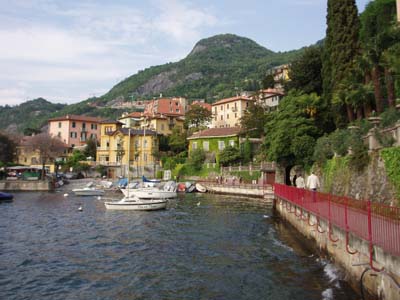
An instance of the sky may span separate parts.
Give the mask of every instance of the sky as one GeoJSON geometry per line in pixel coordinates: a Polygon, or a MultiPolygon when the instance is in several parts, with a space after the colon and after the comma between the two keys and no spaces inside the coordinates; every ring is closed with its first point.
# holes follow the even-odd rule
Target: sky
{"type": "MultiPolygon", "coordinates": [[[[230,33],[249,38],[261,45],[274,51],[284,51],[296,49],[312,44],[325,37],[326,23],[326,0],[320,0],[160,0],[68,0],[0,0],[0,105],[16,105],[29,100],[41,97],[55,103],[75,103],[94,96],[100,97],[123,79],[151,66],[178,61],[186,56],[200,39],[219,34],[230,33]]],[[[356,0],[360,13],[364,9],[369,0],[356,0]]]]}

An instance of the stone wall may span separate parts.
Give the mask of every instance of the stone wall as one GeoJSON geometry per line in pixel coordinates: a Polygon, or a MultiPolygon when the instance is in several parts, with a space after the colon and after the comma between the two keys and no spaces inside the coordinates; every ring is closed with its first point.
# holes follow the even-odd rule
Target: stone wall
{"type": "Polygon", "coordinates": [[[0,190],[5,191],[49,191],[54,189],[49,181],[35,180],[37,181],[21,180],[15,180],[11,181],[4,180],[0,181],[0,190]]]}
{"type": "MultiPolygon", "coordinates": [[[[360,287],[361,274],[365,271],[362,282],[364,289],[374,296],[374,299],[396,300],[400,298],[400,258],[396,257],[384,252],[381,248],[374,246],[374,252],[373,263],[375,268],[384,268],[383,272],[376,272],[371,269],[369,265],[369,243],[366,241],[351,235],[349,239],[350,251],[358,251],[354,254],[350,254],[346,248],[346,233],[342,230],[332,225],[331,240],[328,234],[329,227],[326,221],[320,219],[320,227],[312,226],[286,209],[284,200],[277,199],[275,205],[277,212],[307,238],[313,240],[321,250],[327,252],[331,259],[345,270],[346,274],[346,279],[357,291],[360,287]],[[318,231],[324,231],[322,234],[318,231]]],[[[310,224],[316,224],[317,220],[315,216],[310,214],[310,224]]],[[[300,209],[291,206],[291,211],[296,211],[298,216],[301,214],[300,209]]]]}

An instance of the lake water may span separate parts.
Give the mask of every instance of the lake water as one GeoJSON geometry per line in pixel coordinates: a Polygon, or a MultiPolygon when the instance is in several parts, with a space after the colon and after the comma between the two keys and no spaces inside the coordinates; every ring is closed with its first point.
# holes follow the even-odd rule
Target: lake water
{"type": "Polygon", "coordinates": [[[301,235],[272,215],[272,211],[259,204],[254,200],[216,195],[200,194],[190,194],[170,203],[167,210],[150,212],[116,211],[106,211],[103,202],[95,197],[80,198],[75,196],[63,197],[64,192],[54,193],[15,193],[14,203],[0,203],[0,299],[208,299],[357,299],[355,295],[340,278],[340,272],[331,264],[318,258],[303,244],[301,235]],[[83,206],[83,212],[78,211],[79,206],[83,206]]]}

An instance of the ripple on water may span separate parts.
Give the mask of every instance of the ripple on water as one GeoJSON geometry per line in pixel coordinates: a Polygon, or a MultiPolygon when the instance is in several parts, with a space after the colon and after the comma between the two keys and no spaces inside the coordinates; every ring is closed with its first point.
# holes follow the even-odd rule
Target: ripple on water
{"type": "Polygon", "coordinates": [[[0,208],[0,228],[3,235],[0,241],[0,299],[198,299],[321,299],[321,295],[327,299],[330,288],[334,299],[340,289],[329,277],[324,277],[326,266],[306,256],[297,254],[296,249],[281,239],[280,227],[274,225],[274,218],[264,217],[272,212],[249,199],[210,195],[189,195],[170,204],[170,209],[157,212],[118,212],[106,211],[102,202],[94,198],[63,197],[63,192],[58,194],[26,193],[16,193],[14,203],[0,208]],[[84,207],[83,212],[76,211],[79,206],[84,207]]]}

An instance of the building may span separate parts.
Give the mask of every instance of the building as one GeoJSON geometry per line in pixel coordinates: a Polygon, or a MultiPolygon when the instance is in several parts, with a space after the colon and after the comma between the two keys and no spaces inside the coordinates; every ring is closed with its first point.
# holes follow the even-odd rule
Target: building
{"type": "Polygon", "coordinates": [[[240,129],[239,127],[226,127],[224,128],[212,128],[194,133],[194,134],[187,138],[189,142],[189,156],[192,151],[198,149],[202,149],[206,153],[207,161],[210,162],[219,162],[219,153],[223,150],[229,145],[235,147],[239,147],[240,139],[239,137],[240,129]]]}
{"type": "MultiPolygon", "coordinates": [[[[31,145],[32,145],[30,140],[34,137],[31,136],[23,136],[16,148],[17,156],[17,165],[29,166],[29,167],[41,169],[42,167],[41,161],[40,152],[32,149],[31,145]]],[[[58,153],[58,157],[47,161],[45,167],[47,169],[51,172],[55,172],[55,162],[65,162],[68,156],[71,152],[71,148],[65,144],[65,147],[58,153]]]]}
{"type": "Polygon", "coordinates": [[[157,134],[155,131],[146,129],[136,129],[124,128],[122,123],[118,121],[111,121],[104,121],[100,123],[100,145],[97,149],[96,158],[97,164],[107,168],[108,177],[113,178],[120,176],[127,176],[129,168],[131,171],[131,176],[140,176],[145,174],[146,172],[153,176],[157,168],[158,164],[157,158],[153,154],[158,151],[158,145],[157,134]]]}
{"type": "Polygon", "coordinates": [[[244,115],[245,112],[248,108],[251,103],[254,103],[255,100],[252,98],[244,96],[235,96],[237,97],[228,98],[220,100],[212,104],[212,111],[213,115],[212,128],[219,128],[240,127],[240,120],[244,115]]]}
{"type": "Polygon", "coordinates": [[[277,107],[284,96],[284,93],[279,89],[274,89],[271,88],[267,89],[261,90],[254,95],[253,98],[256,102],[265,108],[269,110],[273,110],[277,107]]]}
{"type": "Polygon", "coordinates": [[[155,131],[159,134],[166,135],[172,134],[173,129],[176,128],[183,131],[185,118],[184,117],[186,110],[186,98],[162,98],[160,99],[156,99],[148,102],[145,108],[144,112],[133,112],[128,114],[124,114],[119,120],[120,122],[124,123],[123,127],[128,128],[134,128],[138,129],[143,128],[149,129],[155,131]]]}
{"type": "Polygon", "coordinates": [[[48,120],[49,129],[48,130],[50,135],[59,137],[62,141],[70,147],[74,148],[75,147],[84,146],[89,138],[96,139],[100,136],[100,132],[99,123],[102,119],[95,117],[84,116],[78,115],[66,115],[66,116],[54,118],[48,120]]]}

